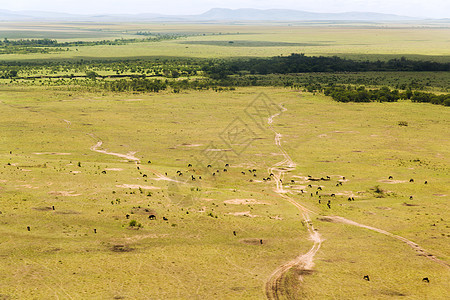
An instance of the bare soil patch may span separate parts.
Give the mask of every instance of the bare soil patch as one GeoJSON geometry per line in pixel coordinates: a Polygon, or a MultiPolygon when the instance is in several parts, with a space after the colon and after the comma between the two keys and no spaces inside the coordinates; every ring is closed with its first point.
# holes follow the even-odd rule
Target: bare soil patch
{"type": "Polygon", "coordinates": [[[116,187],[122,188],[139,189],[150,190],[157,189],[161,189],[158,187],[144,185],[128,184],[123,184],[121,185],[116,185],[116,187]]]}
{"type": "Polygon", "coordinates": [[[269,204],[264,202],[260,202],[254,199],[229,199],[231,200],[226,200],[223,202],[227,204],[242,205],[240,204],[249,205],[258,204],[267,205],[271,205],[269,204]]]}
{"type": "Polygon", "coordinates": [[[251,211],[246,211],[244,212],[238,212],[232,213],[228,213],[229,215],[240,216],[248,217],[252,218],[259,217],[259,215],[254,215],[249,212],[251,211]]]}
{"type": "Polygon", "coordinates": [[[52,191],[47,194],[49,194],[57,196],[68,196],[72,197],[79,196],[82,194],[75,194],[74,195],[75,191],[52,191]]]}

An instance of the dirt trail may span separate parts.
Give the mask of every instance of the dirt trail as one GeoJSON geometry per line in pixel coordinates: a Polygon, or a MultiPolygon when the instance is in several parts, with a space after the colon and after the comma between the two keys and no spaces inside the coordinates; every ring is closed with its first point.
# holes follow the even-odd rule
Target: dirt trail
{"type": "Polygon", "coordinates": [[[289,172],[295,169],[296,165],[295,163],[284,149],[281,144],[282,135],[274,130],[271,124],[273,123],[273,119],[288,109],[281,106],[282,111],[268,118],[268,123],[271,129],[275,134],[275,143],[284,157],[284,159],[268,169],[269,173],[273,175],[274,180],[276,184],[275,192],[292,204],[299,210],[302,216],[303,222],[306,226],[309,234],[309,238],[313,243],[312,248],[305,254],[301,255],[279,267],[272,273],[266,283],[265,288],[266,297],[269,299],[279,299],[282,295],[283,288],[282,287],[284,275],[292,268],[297,268],[303,271],[311,271],[314,265],[313,259],[315,255],[320,248],[323,240],[321,236],[313,226],[309,216],[312,211],[306,208],[287,195],[287,192],[284,190],[282,181],[285,173],[289,172]]]}
{"type": "Polygon", "coordinates": [[[133,155],[137,152],[130,152],[126,154],[115,153],[113,152],[109,152],[105,150],[102,150],[98,149],[102,146],[103,142],[102,141],[98,141],[96,145],[93,146],[89,149],[96,152],[105,154],[115,156],[126,159],[131,161],[140,162],[140,161],[141,160],[133,155]]]}
{"type": "Polygon", "coordinates": [[[439,259],[435,256],[429,253],[429,252],[422,248],[417,244],[401,236],[396,235],[381,229],[362,224],[356,222],[339,216],[326,216],[321,218],[322,220],[331,222],[340,223],[351,225],[359,227],[368,229],[391,237],[401,241],[405,243],[416,251],[420,256],[424,256],[433,261],[443,266],[450,268],[449,264],[439,259]]]}

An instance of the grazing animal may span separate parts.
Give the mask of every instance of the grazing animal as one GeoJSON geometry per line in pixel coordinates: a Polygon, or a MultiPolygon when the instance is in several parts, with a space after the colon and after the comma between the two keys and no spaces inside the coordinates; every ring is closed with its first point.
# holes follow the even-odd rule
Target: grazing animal
{"type": "Polygon", "coordinates": [[[330,176],[327,175],[326,178],[329,179],[330,179],[330,176]]]}
{"type": "Polygon", "coordinates": [[[27,226],[27,230],[30,231],[31,231],[31,230],[30,226],[27,226]]]}
{"type": "Polygon", "coordinates": [[[202,180],[202,178],[203,177],[199,176],[199,180],[202,180]]]}
{"type": "Polygon", "coordinates": [[[321,199],[319,197],[318,203],[321,204],[321,199]]]}
{"type": "Polygon", "coordinates": [[[316,191],[316,195],[318,195],[318,191],[316,191]]]}
{"type": "Polygon", "coordinates": [[[368,280],[366,281],[370,281],[369,276],[370,275],[364,275],[363,279],[368,280]]]}
{"type": "Polygon", "coordinates": [[[291,183],[295,183],[295,181],[293,180],[291,180],[291,183]]]}
{"type": "Polygon", "coordinates": [[[102,170],[102,174],[106,174],[106,173],[105,169],[103,172],[102,170]]]}
{"type": "Polygon", "coordinates": [[[244,171],[240,172],[244,175],[245,175],[245,172],[244,171]]]}
{"type": "Polygon", "coordinates": [[[412,200],[413,200],[413,196],[410,196],[409,199],[412,200]]]}
{"type": "Polygon", "coordinates": [[[223,172],[227,172],[227,169],[223,169],[223,172]]]}
{"type": "Polygon", "coordinates": [[[255,174],[252,175],[255,177],[257,177],[257,175],[255,174]]]}
{"type": "Polygon", "coordinates": [[[332,195],[331,193],[331,197],[335,197],[335,196],[334,192],[332,195]]]}
{"type": "Polygon", "coordinates": [[[351,201],[351,198],[349,196],[348,201],[351,201]]]}
{"type": "Polygon", "coordinates": [[[414,179],[411,178],[409,181],[410,183],[415,181],[414,180],[414,179]]]}
{"type": "Polygon", "coordinates": [[[233,231],[233,235],[236,236],[236,231],[233,231]]]}
{"type": "Polygon", "coordinates": [[[311,193],[310,196],[313,197],[313,193],[311,193]]]}
{"type": "Polygon", "coordinates": [[[312,185],[310,184],[307,186],[310,188],[312,188],[312,185]]]}
{"type": "Polygon", "coordinates": [[[163,218],[164,221],[168,221],[168,218],[164,217],[163,218]]]}
{"type": "Polygon", "coordinates": [[[151,164],[151,161],[149,159],[148,164],[151,164]]]}
{"type": "Polygon", "coordinates": [[[215,176],[215,173],[212,173],[212,176],[215,176]]]}
{"type": "Polygon", "coordinates": [[[320,187],[316,188],[319,190],[322,190],[322,188],[320,187]]]}
{"type": "Polygon", "coordinates": [[[126,216],[126,219],[129,219],[130,215],[128,213],[126,216]]]}
{"type": "Polygon", "coordinates": [[[188,164],[188,167],[192,167],[192,164],[188,164]]]}
{"type": "Polygon", "coordinates": [[[424,184],[427,184],[429,182],[425,181],[424,184]]]}
{"type": "Polygon", "coordinates": [[[153,215],[149,215],[149,219],[152,220],[156,220],[156,216],[152,214],[153,215]]]}
{"type": "Polygon", "coordinates": [[[141,167],[137,166],[137,170],[140,170],[140,168],[141,167]]]}
{"type": "Polygon", "coordinates": [[[52,206],[52,210],[55,210],[55,206],[52,206]]]}
{"type": "Polygon", "coordinates": [[[206,166],[209,168],[213,167],[209,164],[209,165],[206,166]]]}
{"type": "Polygon", "coordinates": [[[148,176],[145,174],[143,174],[143,177],[146,178],[148,176]]]}
{"type": "Polygon", "coordinates": [[[95,235],[97,232],[97,230],[95,228],[94,231],[95,235]]]}
{"type": "Polygon", "coordinates": [[[177,174],[182,172],[179,170],[178,169],[176,173],[177,173],[177,174]]]}
{"type": "Polygon", "coordinates": [[[191,180],[194,181],[196,180],[194,176],[192,174],[191,176],[191,180]]]}
{"type": "Polygon", "coordinates": [[[263,178],[263,181],[267,181],[267,179],[265,178],[263,178]]]}
{"type": "Polygon", "coordinates": [[[260,239],[260,244],[263,244],[263,241],[264,240],[260,239]]]}
{"type": "Polygon", "coordinates": [[[354,201],[355,201],[354,197],[352,197],[351,200],[354,201]]]}
{"type": "Polygon", "coordinates": [[[388,178],[389,180],[393,179],[393,176],[389,176],[388,178]]]}
{"type": "Polygon", "coordinates": [[[227,163],[226,162],[225,167],[229,167],[229,164],[227,163]]]}
{"type": "Polygon", "coordinates": [[[165,175],[168,176],[167,172],[165,172],[165,175]]]}
{"type": "Polygon", "coordinates": [[[274,176],[273,172],[272,174],[271,172],[269,176],[274,176]]]}
{"type": "Polygon", "coordinates": [[[331,209],[331,204],[329,203],[327,203],[328,208],[331,209]]]}
{"type": "Polygon", "coordinates": [[[183,175],[181,171],[179,174],[179,176],[182,176],[183,175]]]}
{"type": "Polygon", "coordinates": [[[256,172],[256,169],[251,170],[254,172],[256,172]]]}
{"type": "Polygon", "coordinates": [[[421,280],[424,282],[430,283],[429,282],[429,281],[428,277],[426,277],[421,280]]]}

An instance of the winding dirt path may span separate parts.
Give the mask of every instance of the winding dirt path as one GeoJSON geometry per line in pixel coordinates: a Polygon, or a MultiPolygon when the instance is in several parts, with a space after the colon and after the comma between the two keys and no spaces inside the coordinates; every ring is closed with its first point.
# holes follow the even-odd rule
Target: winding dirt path
{"type": "Polygon", "coordinates": [[[268,123],[271,129],[275,134],[275,143],[282,154],[284,159],[268,169],[269,173],[273,174],[273,178],[276,184],[275,192],[283,198],[295,206],[300,212],[309,234],[309,238],[313,243],[312,248],[305,254],[301,254],[294,259],[277,268],[270,276],[266,283],[265,288],[266,297],[269,299],[280,299],[284,289],[282,288],[284,275],[292,268],[297,268],[303,271],[311,271],[314,265],[313,259],[315,255],[320,248],[323,241],[320,234],[313,226],[309,216],[312,211],[303,206],[287,195],[287,191],[284,190],[282,181],[285,173],[289,172],[295,169],[296,165],[295,163],[284,149],[281,144],[282,135],[274,130],[272,126],[273,119],[278,116],[287,109],[280,105],[282,111],[268,118],[268,123]]]}
{"type": "Polygon", "coordinates": [[[424,249],[417,244],[401,236],[396,235],[381,229],[366,225],[358,223],[354,221],[338,216],[326,216],[321,218],[324,221],[332,222],[337,223],[341,223],[355,226],[368,229],[391,237],[401,241],[405,243],[416,251],[420,256],[424,256],[433,261],[445,267],[450,268],[449,264],[441,260],[424,249]]]}
{"type": "Polygon", "coordinates": [[[111,152],[109,152],[105,150],[102,150],[98,149],[102,146],[103,142],[102,141],[98,141],[97,144],[96,144],[89,149],[91,150],[100,153],[101,153],[118,157],[126,159],[131,161],[140,162],[140,161],[141,160],[133,155],[137,152],[130,152],[126,154],[117,153],[111,152]]]}

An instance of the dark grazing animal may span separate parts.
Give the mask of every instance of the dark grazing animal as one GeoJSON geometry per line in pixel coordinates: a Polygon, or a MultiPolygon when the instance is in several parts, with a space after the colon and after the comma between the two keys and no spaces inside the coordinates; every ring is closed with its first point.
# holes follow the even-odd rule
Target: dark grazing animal
{"type": "Polygon", "coordinates": [[[370,281],[369,276],[370,275],[364,275],[363,279],[368,280],[366,281],[370,281]]]}

